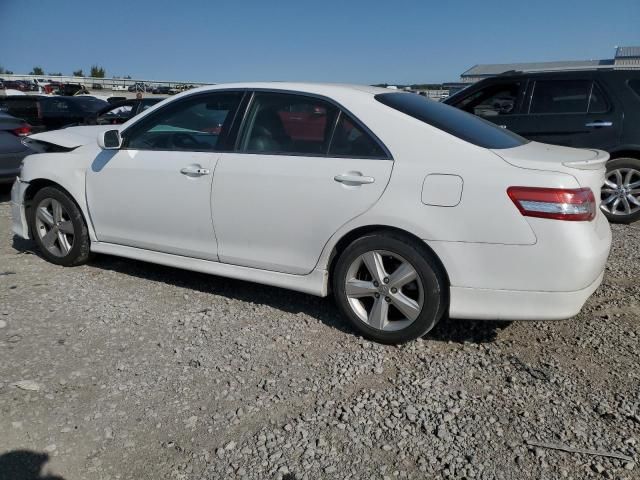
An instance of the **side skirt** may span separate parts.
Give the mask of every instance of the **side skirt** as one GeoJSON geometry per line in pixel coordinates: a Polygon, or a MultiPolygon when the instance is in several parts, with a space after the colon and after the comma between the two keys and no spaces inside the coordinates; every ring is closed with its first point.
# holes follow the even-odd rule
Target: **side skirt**
{"type": "Polygon", "coordinates": [[[308,275],[298,275],[269,271],[193,258],[102,242],[91,242],[91,252],[106,254],[154,263],[188,270],[258,283],[288,289],[323,297],[327,295],[328,271],[316,269],[308,275]]]}

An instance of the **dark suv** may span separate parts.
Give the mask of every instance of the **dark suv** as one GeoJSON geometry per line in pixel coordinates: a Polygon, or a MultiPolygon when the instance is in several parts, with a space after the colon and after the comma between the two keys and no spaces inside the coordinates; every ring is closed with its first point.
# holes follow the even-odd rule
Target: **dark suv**
{"type": "Polygon", "coordinates": [[[640,70],[592,70],[588,71],[526,73],[510,72],[480,81],[448,98],[445,103],[477,115],[534,141],[580,148],[595,148],[607,151],[611,155],[602,192],[602,209],[611,222],[629,223],[640,219],[640,70]]]}

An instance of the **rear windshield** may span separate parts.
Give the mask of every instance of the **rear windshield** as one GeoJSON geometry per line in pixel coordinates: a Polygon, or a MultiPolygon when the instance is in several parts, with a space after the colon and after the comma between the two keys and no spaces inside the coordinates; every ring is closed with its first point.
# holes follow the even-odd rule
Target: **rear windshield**
{"type": "Polygon", "coordinates": [[[102,100],[94,97],[74,97],[74,101],[79,107],[83,112],[97,112],[103,108],[109,105],[108,102],[102,100]]]}
{"type": "Polygon", "coordinates": [[[375,95],[376,100],[392,108],[477,146],[493,149],[505,149],[520,146],[529,141],[518,135],[471,114],[445,104],[429,100],[422,96],[410,93],[394,92],[375,95]]]}

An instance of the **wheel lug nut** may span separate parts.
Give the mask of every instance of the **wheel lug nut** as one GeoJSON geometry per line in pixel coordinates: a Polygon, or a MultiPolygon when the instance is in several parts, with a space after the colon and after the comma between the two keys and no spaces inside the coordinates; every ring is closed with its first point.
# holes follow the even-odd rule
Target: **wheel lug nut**
{"type": "Polygon", "coordinates": [[[385,297],[385,301],[388,303],[392,301],[391,300],[390,297],[385,297]]]}
{"type": "Polygon", "coordinates": [[[376,293],[374,294],[375,298],[379,298],[380,296],[380,294],[378,293],[376,293]]]}
{"type": "Polygon", "coordinates": [[[376,287],[376,289],[379,285],[380,284],[376,281],[373,282],[374,287],[376,287]]]}
{"type": "Polygon", "coordinates": [[[397,290],[394,286],[394,288],[391,288],[391,293],[395,294],[396,292],[397,294],[397,290]]]}
{"type": "Polygon", "coordinates": [[[387,284],[389,283],[389,278],[387,277],[386,276],[383,280],[384,283],[387,284]]]}

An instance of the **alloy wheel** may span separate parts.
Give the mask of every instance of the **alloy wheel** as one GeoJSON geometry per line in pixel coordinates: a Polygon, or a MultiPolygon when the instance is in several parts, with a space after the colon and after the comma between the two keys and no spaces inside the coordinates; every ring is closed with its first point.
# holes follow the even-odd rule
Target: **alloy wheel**
{"type": "Polygon", "coordinates": [[[360,320],[373,328],[384,331],[397,331],[406,328],[418,318],[424,306],[424,294],[422,282],[415,268],[405,259],[397,254],[381,250],[367,251],[355,259],[348,269],[345,281],[345,291],[349,305],[360,320]]]}
{"type": "Polygon", "coordinates": [[[42,244],[48,252],[57,257],[65,257],[73,247],[74,239],[74,229],[73,224],[68,213],[60,202],[53,198],[44,198],[37,206],[35,213],[35,225],[37,234],[42,244]]]}
{"type": "Polygon", "coordinates": [[[632,215],[640,210],[640,171],[632,168],[619,168],[607,172],[604,184],[601,191],[601,208],[606,212],[612,215],[632,215]]]}

